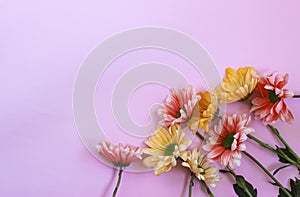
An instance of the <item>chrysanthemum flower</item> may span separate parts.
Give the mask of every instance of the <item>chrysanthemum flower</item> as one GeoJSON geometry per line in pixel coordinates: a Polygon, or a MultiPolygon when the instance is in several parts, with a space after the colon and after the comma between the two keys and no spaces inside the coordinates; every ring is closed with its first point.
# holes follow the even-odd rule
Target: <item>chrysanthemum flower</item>
{"type": "Polygon", "coordinates": [[[159,175],[163,172],[167,172],[174,166],[177,164],[176,159],[180,157],[185,161],[187,156],[185,151],[192,141],[185,137],[185,133],[181,129],[179,125],[173,125],[168,130],[162,127],[158,128],[158,130],[147,140],[144,142],[150,147],[144,149],[144,153],[148,154],[149,156],[143,160],[144,165],[148,167],[153,167],[155,175],[159,175]]]}
{"type": "Polygon", "coordinates": [[[253,76],[257,74],[257,72],[251,67],[247,67],[243,68],[239,68],[236,72],[235,70],[231,68],[227,68],[226,71],[226,78],[223,78],[223,83],[216,88],[216,89],[218,93],[218,98],[222,104],[229,103],[246,99],[250,96],[257,84],[258,80],[258,79],[253,76]]]}
{"type": "Polygon", "coordinates": [[[251,112],[254,112],[256,119],[262,119],[262,121],[265,125],[274,123],[279,119],[285,122],[291,123],[294,119],[294,118],[291,112],[284,101],[285,98],[292,98],[294,94],[291,90],[285,89],[282,88],[287,84],[288,80],[288,74],[283,75],[277,74],[279,75],[274,75],[274,73],[271,74],[259,77],[259,82],[256,88],[251,102],[252,102],[251,112]]]}
{"type": "Polygon", "coordinates": [[[160,121],[160,125],[167,128],[172,125],[181,123],[185,122],[191,117],[193,110],[194,107],[199,99],[199,95],[197,95],[193,87],[189,86],[188,88],[183,88],[178,90],[174,89],[171,89],[169,94],[166,99],[166,103],[162,104],[158,111],[158,115],[163,119],[160,121]]]}
{"type": "Polygon", "coordinates": [[[215,92],[211,93],[207,91],[205,92],[199,92],[198,94],[201,98],[197,103],[194,109],[191,117],[188,121],[187,124],[191,130],[195,133],[198,129],[199,128],[207,132],[209,123],[214,117],[216,114],[218,110],[218,102],[216,94],[214,93],[215,92]]]}
{"type": "Polygon", "coordinates": [[[250,116],[248,119],[246,115],[239,115],[235,114],[231,116],[230,117],[226,113],[221,121],[211,129],[210,129],[208,133],[209,137],[206,142],[206,143],[202,148],[208,152],[207,156],[209,161],[215,161],[220,160],[221,166],[224,167],[228,167],[234,169],[239,166],[240,166],[241,152],[246,150],[246,146],[244,143],[245,140],[247,140],[247,134],[254,132],[253,128],[247,126],[250,121],[250,116]]]}
{"type": "Polygon", "coordinates": [[[142,159],[142,156],[143,152],[141,148],[132,145],[128,145],[124,146],[122,144],[116,145],[115,145],[110,142],[104,141],[97,145],[96,147],[99,153],[102,155],[110,161],[111,161],[114,166],[122,168],[129,166],[135,159],[142,159]]]}
{"type": "Polygon", "coordinates": [[[216,186],[216,182],[220,181],[221,179],[219,176],[219,170],[212,165],[207,159],[205,155],[201,154],[199,150],[199,153],[195,147],[190,153],[188,150],[188,155],[187,160],[186,162],[182,162],[182,166],[186,167],[190,169],[192,173],[194,173],[196,177],[200,180],[202,180],[214,187],[216,186]]]}

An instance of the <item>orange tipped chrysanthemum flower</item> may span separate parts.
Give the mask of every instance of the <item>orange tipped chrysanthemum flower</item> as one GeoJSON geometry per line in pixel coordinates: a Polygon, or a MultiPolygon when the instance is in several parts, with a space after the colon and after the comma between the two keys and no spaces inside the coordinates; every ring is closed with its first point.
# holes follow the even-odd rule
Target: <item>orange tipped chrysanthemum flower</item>
{"type": "Polygon", "coordinates": [[[113,144],[109,142],[104,141],[97,145],[96,147],[99,153],[109,160],[110,161],[111,161],[114,166],[123,168],[128,166],[136,159],[142,159],[142,149],[138,147],[132,145],[128,145],[124,146],[122,144],[116,145],[113,144]]]}
{"type": "Polygon", "coordinates": [[[284,101],[285,98],[292,98],[294,94],[291,90],[285,89],[282,88],[287,84],[288,80],[288,74],[283,75],[277,74],[279,75],[274,75],[274,73],[271,74],[259,77],[259,82],[255,90],[251,103],[252,103],[251,112],[254,112],[256,119],[262,119],[263,124],[268,125],[266,124],[271,124],[275,122],[279,119],[285,122],[291,123],[294,119],[294,118],[291,112],[287,107],[286,103],[284,101]]]}
{"type": "Polygon", "coordinates": [[[253,128],[247,126],[250,121],[250,116],[249,118],[245,115],[239,115],[235,114],[231,116],[225,114],[222,120],[219,121],[219,123],[209,130],[208,134],[209,136],[206,143],[203,147],[204,150],[208,151],[207,158],[208,156],[209,161],[215,161],[220,160],[221,166],[226,167],[233,169],[240,166],[241,152],[246,150],[246,146],[244,143],[245,140],[247,140],[247,134],[254,132],[253,128]]]}
{"type": "Polygon", "coordinates": [[[170,93],[166,99],[166,103],[162,104],[158,111],[158,115],[162,118],[160,125],[167,128],[172,125],[177,124],[179,124],[185,122],[191,117],[194,107],[200,98],[196,93],[193,87],[189,86],[188,88],[183,88],[178,90],[174,89],[170,89],[170,93]]]}

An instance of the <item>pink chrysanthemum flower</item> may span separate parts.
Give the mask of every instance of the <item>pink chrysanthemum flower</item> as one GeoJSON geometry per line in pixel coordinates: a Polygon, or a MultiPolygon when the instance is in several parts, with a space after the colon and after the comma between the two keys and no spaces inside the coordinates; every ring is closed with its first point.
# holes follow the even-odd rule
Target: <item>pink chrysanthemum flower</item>
{"type": "Polygon", "coordinates": [[[116,145],[113,144],[109,142],[104,141],[97,145],[96,147],[99,153],[101,154],[114,164],[114,166],[123,168],[128,166],[136,159],[142,159],[142,154],[143,152],[141,148],[132,145],[128,145],[124,146],[122,144],[116,145]]]}
{"type": "Polygon", "coordinates": [[[167,96],[166,101],[163,105],[162,103],[161,106],[158,111],[158,115],[163,119],[160,121],[160,125],[167,128],[168,127],[175,124],[179,124],[187,121],[191,116],[194,108],[200,97],[201,96],[197,95],[193,87],[189,86],[188,88],[183,88],[178,90],[174,89],[170,89],[170,94],[167,96]]]}
{"type": "Polygon", "coordinates": [[[250,117],[245,114],[243,115],[239,115],[235,114],[231,116],[225,114],[222,120],[219,121],[219,123],[209,130],[208,134],[209,136],[206,143],[203,147],[204,150],[208,151],[207,158],[208,156],[209,161],[215,161],[220,160],[221,166],[226,167],[233,169],[240,166],[241,152],[246,150],[246,146],[243,142],[247,140],[247,134],[254,132],[253,128],[247,126],[250,121],[250,117]]]}
{"type": "Polygon", "coordinates": [[[294,96],[294,93],[290,90],[282,88],[287,84],[288,80],[288,74],[283,75],[277,74],[279,75],[274,75],[274,73],[267,75],[263,76],[259,76],[259,82],[255,90],[251,103],[252,103],[251,112],[254,112],[256,119],[261,119],[264,125],[275,123],[279,119],[285,122],[291,123],[294,119],[294,118],[291,112],[287,107],[286,103],[284,101],[285,98],[290,98],[294,96]]]}

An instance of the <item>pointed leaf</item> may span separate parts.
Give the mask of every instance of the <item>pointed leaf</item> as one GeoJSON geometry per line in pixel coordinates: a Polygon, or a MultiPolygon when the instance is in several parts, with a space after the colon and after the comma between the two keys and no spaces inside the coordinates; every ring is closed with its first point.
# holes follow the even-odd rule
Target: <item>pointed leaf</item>
{"type": "Polygon", "coordinates": [[[224,173],[230,173],[230,171],[226,170],[219,170],[219,172],[224,173]]]}
{"type": "MultiPolygon", "coordinates": [[[[279,189],[279,193],[278,197],[290,197],[286,195],[280,187],[279,189]]],[[[286,189],[290,194],[294,197],[288,189],[286,189]]],[[[296,196],[295,195],[295,197],[296,197],[296,196]]]]}
{"type": "Polygon", "coordinates": [[[291,192],[293,196],[300,196],[300,180],[298,180],[297,177],[295,181],[291,179],[290,180],[291,192]]]}
{"type": "Polygon", "coordinates": [[[239,197],[249,197],[244,191],[243,189],[238,186],[238,184],[233,184],[233,187],[235,192],[238,196],[239,197]]]}
{"type": "MultiPolygon", "coordinates": [[[[290,184],[291,190],[289,190],[286,188],[285,188],[291,195],[291,196],[295,197],[299,197],[300,195],[300,179],[299,181],[296,177],[295,179],[296,179],[295,181],[291,179],[290,180],[290,184]]],[[[279,193],[278,197],[287,197],[287,195],[283,192],[281,188],[279,188],[279,193]]]]}
{"type": "Polygon", "coordinates": [[[236,176],[236,182],[240,188],[245,188],[246,186],[246,182],[243,176],[238,176],[240,175],[236,176]]]}
{"type": "MultiPolygon", "coordinates": [[[[296,161],[296,159],[293,155],[287,148],[279,148],[277,145],[276,147],[276,151],[280,153],[284,154],[289,158],[294,161],[296,161]]],[[[285,159],[285,158],[278,154],[277,154],[279,158],[279,161],[283,163],[291,163],[285,159]]]]}
{"type": "Polygon", "coordinates": [[[249,197],[249,196],[245,190],[247,189],[251,195],[252,197],[256,197],[257,195],[257,189],[254,189],[254,188],[249,182],[245,181],[244,177],[243,177],[239,175],[237,176],[236,177],[236,182],[238,183],[234,184],[233,183],[233,187],[236,194],[240,197],[249,197]]]}

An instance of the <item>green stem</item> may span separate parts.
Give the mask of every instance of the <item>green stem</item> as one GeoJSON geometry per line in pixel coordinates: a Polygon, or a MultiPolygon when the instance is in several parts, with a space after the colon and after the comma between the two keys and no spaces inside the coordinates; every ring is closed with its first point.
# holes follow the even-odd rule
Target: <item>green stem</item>
{"type": "Polygon", "coordinates": [[[115,197],[119,187],[121,181],[123,169],[121,168],[120,167],[119,171],[117,184],[116,184],[112,197],[115,197]]]}
{"type": "Polygon", "coordinates": [[[280,134],[278,130],[274,127],[272,125],[268,125],[268,126],[272,131],[279,139],[285,146],[293,156],[297,159],[297,160],[298,165],[300,162],[300,158],[298,156],[292,149],[288,144],[283,138],[280,134]]]}
{"type": "Polygon", "coordinates": [[[249,139],[251,139],[259,144],[265,148],[278,155],[279,155],[289,162],[291,164],[295,166],[299,169],[300,169],[300,165],[296,162],[291,159],[285,154],[283,152],[279,152],[275,149],[269,145],[261,141],[261,140],[250,134],[247,135],[249,139]]]}
{"type": "Polygon", "coordinates": [[[300,98],[300,95],[294,95],[293,98],[300,98]]]}
{"type": "Polygon", "coordinates": [[[277,186],[281,188],[284,193],[285,193],[287,197],[292,197],[291,195],[282,185],[267,169],[257,160],[250,154],[248,152],[244,151],[243,152],[244,154],[259,166],[271,179],[275,182],[277,186]]]}
{"type": "Polygon", "coordinates": [[[191,173],[191,177],[189,185],[189,195],[187,196],[192,197],[192,187],[194,186],[194,182],[193,181],[195,177],[194,173],[191,173]]]}
{"type": "Polygon", "coordinates": [[[201,182],[205,188],[209,196],[210,197],[214,197],[214,196],[210,189],[206,183],[205,181],[201,180],[201,182]]]}
{"type": "Polygon", "coordinates": [[[197,137],[199,137],[203,142],[205,138],[197,131],[196,133],[197,137]]]}
{"type": "MultiPolygon", "coordinates": [[[[247,195],[249,197],[253,197],[249,190],[248,189],[246,185],[242,188],[247,195]]],[[[237,181],[237,175],[233,170],[228,167],[227,168],[231,175],[232,174],[235,178],[237,181]]]]}
{"type": "Polygon", "coordinates": [[[235,178],[237,175],[233,170],[228,167],[227,168],[231,175],[232,174],[235,178]]]}
{"type": "Polygon", "coordinates": [[[265,148],[277,154],[277,153],[276,149],[275,149],[269,145],[261,141],[261,140],[250,134],[249,134],[246,136],[259,144],[265,148]]]}

